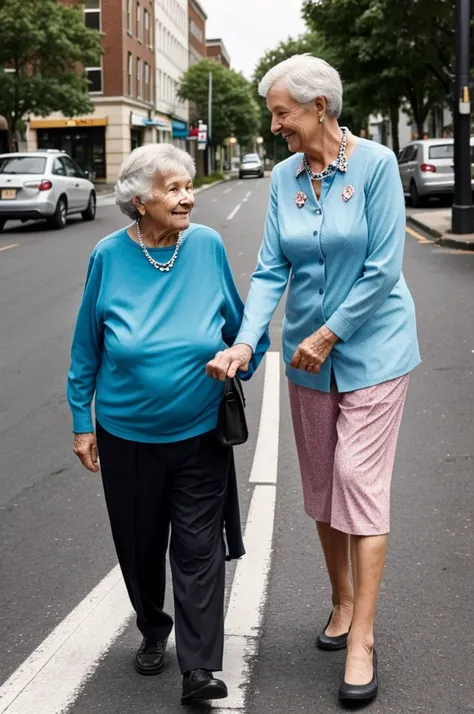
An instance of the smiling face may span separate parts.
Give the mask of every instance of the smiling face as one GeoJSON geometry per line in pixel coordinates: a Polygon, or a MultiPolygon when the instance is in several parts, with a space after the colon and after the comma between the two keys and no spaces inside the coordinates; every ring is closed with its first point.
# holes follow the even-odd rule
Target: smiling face
{"type": "Polygon", "coordinates": [[[302,106],[292,97],[284,82],[280,80],[273,84],[268,93],[266,100],[267,106],[272,115],[271,130],[274,134],[281,134],[287,143],[290,152],[304,152],[306,147],[310,145],[316,140],[320,131],[320,116],[324,115],[326,107],[326,100],[322,97],[318,97],[311,106],[302,106]]]}
{"type": "Polygon", "coordinates": [[[194,206],[194,195],[193,182],[190,175],[186,172],[178,174],[173,173],[163,174],[157,174],[154,179],[151,198],[144,204],[137,202],[137,208],[142,216],[151,221],[161,230],[170,234],[186,230],[189,226],[191,213],[194,206]]]}

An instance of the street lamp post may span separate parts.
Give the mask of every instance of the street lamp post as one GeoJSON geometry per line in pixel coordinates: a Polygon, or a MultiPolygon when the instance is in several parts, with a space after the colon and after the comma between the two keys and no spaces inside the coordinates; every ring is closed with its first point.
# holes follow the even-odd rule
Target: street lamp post
{"type": "Polygon", "coordinates": [[[469,89],[470,83],[470,8],[471,0],[457,0],[456,19],[456,69],[455,92],[454,121],[454,149],[455,191],[452,212],[452,232],[456,234],[474,233],[474,213],[472,200],[471,173],[470,130],[471,109],[469,89]]]}

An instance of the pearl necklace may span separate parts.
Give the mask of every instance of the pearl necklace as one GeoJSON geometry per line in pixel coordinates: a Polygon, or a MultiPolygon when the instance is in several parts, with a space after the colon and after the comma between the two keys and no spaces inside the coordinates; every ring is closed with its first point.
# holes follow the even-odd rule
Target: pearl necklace
{"type": "Polygon", "coordinates": [[[171,258],[165,263],[160,263],[154,259],[153,259],[144,243],[138,220],[135,222],[139,244],[146,258],[153,267],[161,272],[169,272],[173,267],[178,256],[184,233],[183,232],[179,232],[175,250],[171,258]]]}
{"type": "Polygon", "coordinates": [[[303,163],[305,168],[309,176],[312,181],[320,181],[336,172],[338,170],[344,173],[348,171],[348,161],[345,155],[347,140],[346,131],[347,133],[347,127],[341,127],[342,137],[337,159],[331,163],[321,172],[313,172],[310,166],[307,156],[304,154],[303,163]]]}

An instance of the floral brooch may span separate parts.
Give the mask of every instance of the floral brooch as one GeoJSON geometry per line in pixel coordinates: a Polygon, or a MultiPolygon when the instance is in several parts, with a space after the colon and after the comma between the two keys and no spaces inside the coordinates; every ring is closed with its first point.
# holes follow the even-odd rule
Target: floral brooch
{"type": "Polygon", "coordinates": [[[298,208],[303,208],[307,200],[307,197],[305,193],[301,191],[298,191],[296,195],[294,200],[298,208]]]}
{"type": "Polygon", "coordinates": [[[355,191],[354,187],[352,185],[347,185],[344,189],[343,188],[342,197],[345,202],[349,201],[352,196],[354,195],[355,191]]]}

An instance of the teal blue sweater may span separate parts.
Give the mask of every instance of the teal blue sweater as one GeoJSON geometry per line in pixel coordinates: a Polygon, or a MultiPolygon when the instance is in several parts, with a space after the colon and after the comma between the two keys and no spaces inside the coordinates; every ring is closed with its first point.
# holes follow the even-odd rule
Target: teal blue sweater
{"type": "MultiPolygon", "coordinates": [[[[243,304],[235,286],[221,237],[213,229],[193,223],[186,232],[177,261],[170,272],[159,272],[148,263],[139,245],[128,236],[125,228],[99,241],[91,256],[84,293],[73,340],[67,394],[73,417],[73,432],[80,433],[93,431],[91,405],[94,395],[97,421],[109,432],[124,439],[143,442],[171,442],[190,438],[215,428],[223,384],[208,377],[205,372],[206,363],[220,350],[233,343],[239,329],[243,313],[243,304]]],[[[249,373],[241,376],[248,379],[257,367],[269,345],[268,333],[259,340],[249,373]]],[[[166,262],[173,255],[174,248],[156,248],[149,251],[157,261],[166,262]]]]}

